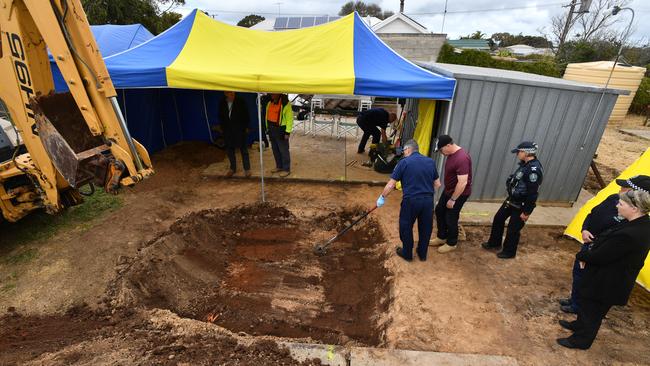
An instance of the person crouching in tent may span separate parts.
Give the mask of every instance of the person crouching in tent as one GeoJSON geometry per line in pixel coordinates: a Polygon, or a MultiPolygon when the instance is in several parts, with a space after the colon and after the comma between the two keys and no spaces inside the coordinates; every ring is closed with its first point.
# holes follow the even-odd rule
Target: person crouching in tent
{"type": "Polygon", "coordinates": [[[272,170],[272,173],[278,173],[282,177],[287,177],[290,173],[290,162],[289,139],[293,124],[293,113],[291,105],[286,94],[271,94],[271,101],[267,104],[266,111],[266,124],[276,165],[276,168],[272,170]]]}

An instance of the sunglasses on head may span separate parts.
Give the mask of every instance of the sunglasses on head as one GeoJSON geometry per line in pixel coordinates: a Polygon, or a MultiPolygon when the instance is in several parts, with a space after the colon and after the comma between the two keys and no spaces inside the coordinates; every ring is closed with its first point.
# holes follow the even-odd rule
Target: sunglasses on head
{"type": "Polygon", "coordinates": [[[634,195],[634,191],[632,189],[631,191],[627,191],[625,194],[630,200],[632,204],[634,207],[638,207],[637,204],[637,202],[634,195]]]}

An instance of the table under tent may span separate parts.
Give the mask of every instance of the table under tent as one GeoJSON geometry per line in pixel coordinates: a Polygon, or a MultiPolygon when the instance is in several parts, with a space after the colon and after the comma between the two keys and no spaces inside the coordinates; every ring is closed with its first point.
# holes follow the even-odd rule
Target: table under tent
{"type": "MultiPolygon", "coordinates": [[[[423,69],[406,60],[385,45],[355,13],[330,23],[298,30],[281,32],[264,32],[230,25],[214,20],[200,11],[195,10],[174,26],[158,36],[128,50],[105,58],[107,67],[116,88],[126,90],[125,110],[132,135],[153,151],[173,141],[210,139],[210,124],[217,119],[216,106],[225,89],[246,93],[250,110],[257,109],[250,123],[256,123],[256,134],[261,138],[260,123],[259,93],[279,93],[380,96],[432,100],[452,100],[456,80],[423,69]]],[[[260,145],[260,178],[264,179],[262,149],[260,145]]]]}

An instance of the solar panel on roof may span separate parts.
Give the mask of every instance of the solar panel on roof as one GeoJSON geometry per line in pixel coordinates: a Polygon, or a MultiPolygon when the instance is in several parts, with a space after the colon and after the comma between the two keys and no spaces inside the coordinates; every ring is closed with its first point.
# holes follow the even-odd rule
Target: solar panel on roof
{"type": "Polygon", "coordinates": [[[328,20],[329,22],[340,19],[342,17],[338,16],[329,16],[329,20],[328,20]]]}
{"type": "Polygon", "coordinates": [[[288,18],[286,17],[279,17],[275,19],[274,29],[285,29],[287,26],[288,18]]]}
{"type": "Polygon", "coordinates": [[[293,29],[295,29],[300,28],[301,18],[302,17],[291,17],[288,19],[288,23],[286,28],[293,29]]]}
{"type": "Polygon", "coordinates": [[[302,20],[300,28],[301,26],[301,28],[313,26],[315,21],[315,17],[303,17],[302,20]]]}
{"type": "Polygon", "coordinates": [[[315,25],[318,25],[323,24],[327,22],[328,22],[328,16],[322,16],[320,17],[316,17],[314,26],[315,25]]]}

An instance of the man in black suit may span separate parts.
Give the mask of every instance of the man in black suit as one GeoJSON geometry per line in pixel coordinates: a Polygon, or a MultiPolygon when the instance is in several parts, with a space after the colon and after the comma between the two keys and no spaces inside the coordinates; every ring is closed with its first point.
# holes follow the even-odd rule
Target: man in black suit
{"type": "Polygon", "coordinates": [[[236,165],[235,150],[239,149],[241,153],[246,178],[251,176],[249,155],[246,144],[246,139],[248,130],[249,118],[248,110],[245,101],[241,98],[237,97],[235,92],[229,91],[224,92],[225,98],[220,102],[218,114],[221,128],[224,136],[226,149],[230,164],[229,171],[226,173],[226,177],[231,177],[236,171],[236,165]]]}
{"type": "MultiPolygon", "coordinates": [[[[561,326],[574,332],[570,337],[557,339],[557,343],[567,348],[588,349],[592,344],[599,330],[602,320],[613,305],[626,305],[638,275],[650,249],[650,226],[650,176],[639,180],[637,176],[623,181],[634,189],[621,194],[617,208],[619,214],[628,221],[610,228],[597,237],[588,250],[579,252],[576,257],[584,271],[579,290],[579,302],[578,317],[576,321],[571,322],[559,320],[561,326]]],[[[623,182],[617,181],[620,186],[623,182]]]]}

